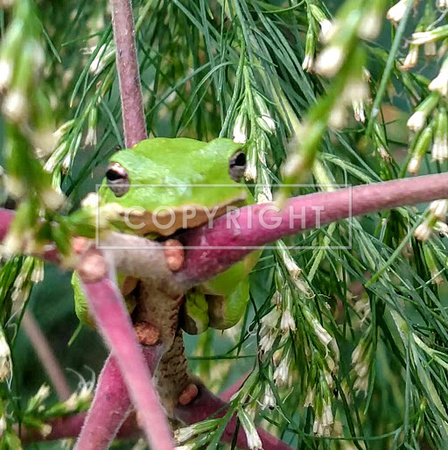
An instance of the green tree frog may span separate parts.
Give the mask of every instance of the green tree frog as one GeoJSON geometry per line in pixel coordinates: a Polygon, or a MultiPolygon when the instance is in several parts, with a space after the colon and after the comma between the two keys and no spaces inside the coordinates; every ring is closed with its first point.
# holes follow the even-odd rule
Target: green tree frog
{"type": "MultiPolygon", "coordinates": [[[[254,202],[250,193],[242,181],[247,159],[240,145],[228,139],[220,138],[207,143],[187,138],[154,138],[142,141],[132,148],[118,151],[110,160],[105,179],[99,193],[101,201],[117,203],[128,212],[128,231],[154,239],[172,235],[186,229],[210,223],[212,218],[216,218],[226,213],[229,207],[237,207],[254,202]]],[[[226,329],[236,324],[244,313],[249,296],[248,275],[260,255],[255,251],[245,259],[209,281],[193,288],[186,295],[180,318],[182,329],[193,334],[201,333],[210,326],[217,329],[226,329]]],[[[89,322],[86,300],[81,291],[78,279],[75,274],[72,281],[74,287],[76,312],[82,322],[89,322]]],[[[119,280],[123,288],[124,279],[119,280]]]]}

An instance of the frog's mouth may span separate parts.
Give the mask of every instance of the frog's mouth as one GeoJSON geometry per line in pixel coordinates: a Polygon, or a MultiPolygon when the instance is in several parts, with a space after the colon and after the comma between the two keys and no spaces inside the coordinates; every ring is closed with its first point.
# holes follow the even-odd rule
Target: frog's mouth
{"type": "Polygon", "coordinates": [[[198,227],[210,223],[214,220],[232,210],[245,205],[247,200],[247,193],[243,191],[240,195],[213,207],[208,207],[194,204],[165,208],[155,212],[148,211],[144,212],[133,210],[124,211],[120,213],[127,225],[135,233],[141,235],[154,234],[165,237],[170,236],[182,229],[188,229],[198,227]]]}

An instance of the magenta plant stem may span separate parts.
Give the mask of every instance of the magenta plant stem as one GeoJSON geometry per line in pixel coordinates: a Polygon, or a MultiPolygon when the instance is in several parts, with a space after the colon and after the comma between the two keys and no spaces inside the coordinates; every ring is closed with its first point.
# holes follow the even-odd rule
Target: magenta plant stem
{"type": "Polygon", "coordinates": [[[111,0],[113,32],[116,50],[116,59],[120,90],[125,143],[128,148],[132,147],[139,142],[147,138],[147,135],[143,105],[141,86],[135,41],[135,31],[133,14],[131,0],[111,0]]]}
{"type": "Polygon", "coordinates": [[[205,226],[190,230],[183,239],[184,245],[194,247],[187,251],[183,269],[176,274],[177,281],[189,285],[195,285],[221,272],[236,262],[242,259],[255,248],[260,247],[270,242],[342,219],[406,205],[413,205],[442,198],[448,198],[448,173],[444,173],[358,186],[330,192],[321,192],[293,198],[287,201],[286,206],[280,210],[273,204],[260,204],[248,206],[215,220],[212,227],[205,226]]]}
{"type": "MultiPolygon", "coordinates": [[[[117,362],[113,356],[109,356],[101,372],[94,398],[76,445],[75,449],[80,450],[91,450],[104,449],[108,447],[114,439],[126,418],[131,408],[131,402],[117,362]]],[[[150,347],[142,347],[143,354],[150,372],[154,373],[161,356],[163,347],[160,343],[150,347]]]]}
{"type": "MultiPolygon", "coordinates": [[[[45,441],[52,441],[69,438],[70,439],[76,438],[79,434],[86,420],[87,413],[80,413],[78,414],[51,419],[47,422],[51,427],[51,431],[48,435],[44,436],[38,430],[22,428],[21,433],[21,441],[24,443],[34,443],[45,441]]],[[[131,413],[122,424],[116,436],[117,439],[136,439],[141,437],[142,432],[136,421],[135,414],[131,413]]]]}
{"type": "MultiPolygon", "coordinates": [[[[100,332],[111,350],[121,372],[130,396],[138,414],[139,420],[149,442],[152,450],[170,450],[174,449],[170,428],[153,383],[152,378],[142,354],[127,310],[121,295],[113,281],[109,277],[105,277],[99,281],[81,284],[88,300],[90,310],[93,314],[100,332]]],[[[128,402],[124,397],[123,401],[128,402]]]]}

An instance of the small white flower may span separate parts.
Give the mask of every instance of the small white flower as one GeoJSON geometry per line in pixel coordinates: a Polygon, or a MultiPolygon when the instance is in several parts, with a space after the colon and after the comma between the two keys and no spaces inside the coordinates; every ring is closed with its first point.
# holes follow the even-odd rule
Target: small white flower
{"type": "Polygon", "coordinates": [[[320,20],[319,25],[321,29],[320,39],[324,42],[328,42],[329,36],[334,34],[334,25],[330,20],[326,19],[325,19],[321,21],[320,20]]]}
{"type": "Polygon", "coordinates": [[[408,70],[415,67],[417,65],[419,53],[419,48],[421,48],[417,45],[411,45],[407,55],[401,67],[401,70],[407,71],[408,70]]]}
{"type": "Polygon", "coordinates": [[[438,200],[434,201],[430,204],[429,209],[432,213],[435,218],[439,220],[444,221],[446,218],[447,211],[448,207],[447,200],[438,200]]]}
{"type": "Polygon", "coordinates": [[[249,158],[247,162],[246,168],[244,174],[245,180],[248,181],[256,181],[257,179],[257,170],[256,163],[253,158],[249,158]]]}
{"type": "Polygon", "coordinates": [[[414,237],[419,240],[424,242],[428,240],[431,236],[432,232],[432,228],[430,227],[429,226],[427,222],[422,222],[417,228],[414,233],[414,237]]]}
{"type": "Polygon", "coordinates": [[[291,256],[288,250],[282,246],[281,249],[282,249],[281,254],[283,262],[290,275],[292,279],[294,279],[298,277],[302,271],[298,266],[296,262],[291,256]]]}
{"type": "Polygon", "coordinates": [[[431,82],[428,87],[430,91],[435,91],[439,92],[443,96],[447,97],[448,93],[448,67],[442,67],[439,73],[431,82]]]}
{"type": "Polygon", "coordinates": [[[94,382],[92,381],[88,381],[90,382],[83,382],[83,383],[78,395],[79,397],[79,401],[83,403],[86,403],[91,401],[93,397],[94,386],[94,382]]]}
{"type": "Polygon", "coordinates": [[[43,263],[42,265],[40,261],[38,262],[37,262],[31,273],[31,275],[30,280],[35,283],[38,283],[43,280],[44,276],[44,268],[43,263]]]}
{"type": "Polygon", "coordinates": [[[332,425],[334,421],[331,405],[329,404],[325,404],[322,415],[322,421],[325,427],[328,427],[332,425]]]}
{"type": "Polygon", "coordinates": [[[197,434],[198,434],[197,428],[194,425],[176,429],[174,435],[175,439],[177,443],[183,443],[187,441],[197,434]]]}
{"type": "Polygon", "coordinates": [[[48,188],[41,192],[41,199],[45,206],[49,209],[56,210],[60,208],[63,204],[65,198],[61,191],[57,191],[56,189],[52,188],[48,188]]]}
{"type": "Polygon", "coordinates": [[[284,333],[288,332],[289,330],[294,331],[296,330],[296,324],[289,308],[286,308],[282,315],[281,322],[281,328],[284,333]]]}
{"type": "Polygon", "coordinates": [[[373,39],[377,37],[381,29],[383,16],[377,11],[370,11],[363,16],[362,20],[361,25],[358,30],[358,34],[361,38],[366,39],[373,39]]]}
{"type": "Polygon", "coordinates": [[[44,438],[48,436],[51,432],[52,430],[52,426],[48,424],[42,424],[39,431],[40,431],[40,433],[44,438]]]}
{"type": "Polygon", "coordinates": [[[88,194],[87,195],[81,202],[81,207],[84,208],[90,208],[94,209],[99,207],[100,199],[98,193],[93,192],[88,194]]]}
{"type": "Polygon", "coordinates": [[[333,338],[317,320],[316,320],[314,323],[314,331],[316,335],[323,345],[326,346],[330,343],[333,338]]]}
{"type": "Polygon", "coordinates": [[[433,160],[438,161],[443,161],[448,159],[448,152],[447,137],[446,135],[442,137],[436,135],[433,145],[432,150],[432,156],[433,160]]]}
{"type": "Polygon", "coordinates": [[[64,403],[65,409],[67,413],[73,412],[77,409],[78,405],[78,394],[75,392],[71,394],[71,395],[64,403]]]}
{"type": "Polygon", "coordinates": [[[280,363],[275,370],[273,376],[275,384],[280,387],[283,386],[288,383],[289,377],[289,358],[285,357],[281,360],[281,362],[280,363]]]}
{"type": "Polygon", "coordinates": [[[238,414],[240,421],[246,435],[247,441],[247,445],[250,450],[262,450],[262,443],[257,431],[255,425],[253,421],[247,412],[243,409],[241,409],[238,414]]]}
{"type": "Polygon", "coordinates": [[[10,349],[4,334],[0,328],[0,381],[3,381],[9,376],[11,368],[11,358],[10,349]]]}
{"type": "Polygon", "coordinates": [[[49,397],[50,393],[50,389],[48,385],[46,384],[42,384],[38,391],[35,395],[34,397],[37,402],[40,403],[47,399],[49,397]]]}
{"type": "Polygon", "coordinates": [[[25,122],[28,116],[28,102],[26,97],[23,91],[18,89],[14,89],[6,95],[2,106],[2,110],[7,119],[15,123],[20,123],[25,122]]]}
{"type": "Polygon", "coordinates": [[[5,416],[6,415],[2,415],[0,418],[0,437],[1,437],[3,433],[6,429],[7,428],[7,424],[5,416]]]}
{"type": "Polygon", "coordinates": [[[261,408],[263,409],[270,408],[268,409],[273,409],[276,405],[276,400],[272,390],[268,384],[266,384],[263,398],[261,402],[261,408]]]}
{"type": "Polygon", "coordinates": [[[10,85],[11,79],[12,81],[13,69],[13,65],[12,61],[9,61],[2,59],[0,61],[0,92],[3,92],[7,90],[10,85]]]}
{"type": "Polygon", "coordinates": [[[413,0],[400,0],[400,1],[390,8],[387,13],[386,16],[387,19],[395,23],[398,23],[403,17],[406,10],[407,4],[408,2],[413,0]]]}
{"type": "Polygon", "coordinates": [[[276,333],[272,332],[270,332],[261,337],[259,343],[260,351],[263,353],[268,353],[272,348],[276,338],[276,333]]]}
{"type": "Polygon", "coordinates": [[[40,130],[33,133],[32,139],[35,150],[36,155],[40,158],[47,156],[53,152],[57,144],[58,139],[55,134],[51,129],[46,129],[44,130],[40,130]]]}
{"type": "Polygon", "coordinates": [[[97,143],[97,135],[96,128],[90,127],[89,126],[85,140],[85,145],[88,146],[95,146],[97,143]]]}
{"type": "Polygon", "coordinates": [[[257,117],[257,122],[261,129],[262,128],[265,132],[269,133],[273,133],[274,132],[276,128],[275,123],[269,115],[262,115],[261,117],[257,117]]]}
{"type": "Polygon", "coordinates": [[[437,50],[436,43],[433,41],[431,41],[424,44],[424,53],[427,58],[432,58],[436,56],[437,54],[437,50]]]}
{"type": "Polygon", "coordinates": [[[416,110],[410,117],[407,122],[407,127],[412,131],[418,131],[422,130],[425,124],[427,116],[425,112],[424,111],[420,111],[416,110]]]}
{"type": "Polygon", "coordinates": [[[243,144],[246,143],[247,139],[247,132],[246,119],[244,115],[240,114],[236,120],[232,133],[233,140],[234,142],[243,144]]]}
{"type": "Polygon", "coordinates": [[[354,117],[357,122],[359,122],[364,123],[366,119],[365,112],[364,102],[361,100],[356,100],[352,102],[352,105],[354,113],[354,117]]]}
{"type": "Polygon", "coordinates": [[[324,403],[322,412],[322,416],[320,417],[316,415],[313,426],[313,432],[318,436],[329,436],[331,431],[332,426],[334,421],[330,403],[324,403]]]}
{"type": "Polygon", "coordinates": [[[315,398],[315,392],[314,387],[313,389],[309,389],[307,392],[304,403],[304,407],[312,407],[314,406],[315,398]]]}
{"type": "Polygon", "coordinates": [[[71,153],[67,153],[63,159],[61,163],[61,169],[66,172],[71,165],[73,160],[73,154],[71,153]]]}
{"type": "MultiPolygon", "coordinates": [[[[114,57],[115,53],[115,48],[108,50],[107,49],[108,44],[103,44],[98,51],[95,57],[92,61],[89,68],[89,72],[94,75],[100,74],[109,61],[114,57]]],[[[95,47],[90,49],[86,49],[83,53],[89,54],[94,53],[95,47]]]]}
{"type": "Polygon", "coordinates": [[[327,46],[318,56],[315,65],[315,72],[321,75],[328,77],[333,77],[338,72],[341,67],[346,55],[343,47],[339,46],[327,46]]]}
{"type": "Polygon", "coordinates": [[[302,69],[308,72],[313,72],[314,64],[314,56],[311,54],[306,54],[304,59],[302,63],[302,69]]]}
{"type": "Polygon", "coordinates": [[[436,0],[436,5],[438,9],[442,11],[448,8],[448,1],[446,0],[436,0]]]}
{"type": "Polygon", "coordinates": [[[409,162],[407,168],[408,172],[414,175],[418,172],[421,165],[422,159],[420,158],[421,157],[413,156],[409,162]]]}

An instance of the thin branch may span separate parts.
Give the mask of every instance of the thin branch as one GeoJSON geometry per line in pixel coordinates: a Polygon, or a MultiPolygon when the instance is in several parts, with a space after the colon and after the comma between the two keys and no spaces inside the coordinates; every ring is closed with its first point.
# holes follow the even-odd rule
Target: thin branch
{"type": "Polygon", "coordinates": [[[125,141],[126,147],[130,148],[142,140],[146,139],[147,135],[143,105],[141,86],[135,41],[135,31],[131,0],[111,0],[113,32],[116,50],[116,58],[122,108],[122,113],[125,141]]]}
{"type": "MultiPolygon", "coordinates": [[[[111,444],[117,434],[130,410],[132,405],[118,365],[115,359],[110,355],[101,372],[94,398],[75,448],[79,450],[96,450],[106,448],[111,444]]],[[[142,347],[143,354],[147,365],[151,373],[154,373],[158,363],[162,354],[162,344],[157,344],[150,347],[142,347]]]]}
{"type": "MultiPolygon", "coordinates": [[[[81,431],[84,423],[86,422],[87,413],[80,413],[78,414],[49,420],[47,423],[51,426],[51,432],[47,435],[43,436],[39,431],[22,427],[21,434],[21,441],[24,443],[34,443],[45,441],[54,441],[62,439],[72,439],[77,437],[81,431]]],[[[142,431],[137,422],[135,413],[131,412],[121,426],[116,437],[118,439],[136,439],[142,436],[142,431]]]]}
{"type": "Polygon", "coordinates": [[[35,319],[30,311],[26,310],[23,317],[22,322],[25,331],[29,338],[31,343],[39,358],[56,391],[58,396],[61,401],[65,400],[70,396],[71,391],[63,372],[53,352],[49,343],[35,319]]]}
{"type": "Polygon", "coordinates": [[[343,219],[406,205],[413,205],[438,199],[448,198],[448,173],[409,178],[347,188],[331,192],[321,192],[293,198],[288,201],[284,209],[280,210],[273,204],[260,204],[243,207],[214,221],[212,227],[205,226],[189,230],[182,238],[183,244],[192,248],[186,252],[183,268],[175,276],[178,282],[193,286],[221,272],[242,259],[255,248],[259,248],[270,242],[343,219]]]}
{"type": "Polygon", "coordinates": [[[82,286],[91,311],[99,330],[115,357],[131,398],[139,415],[139,420],[153,450],[172,450],[174,446],[172,440],[170,428],[163,409],[160,403],[148,369],[139,346],[129,315],[120,292],[107,273],[102,274],[102,267],[105,262],[100,253],[92,249],[87,251],[78,270],[82,286]],[[96,273],[103,278],[95,279],[96,273]]]}

